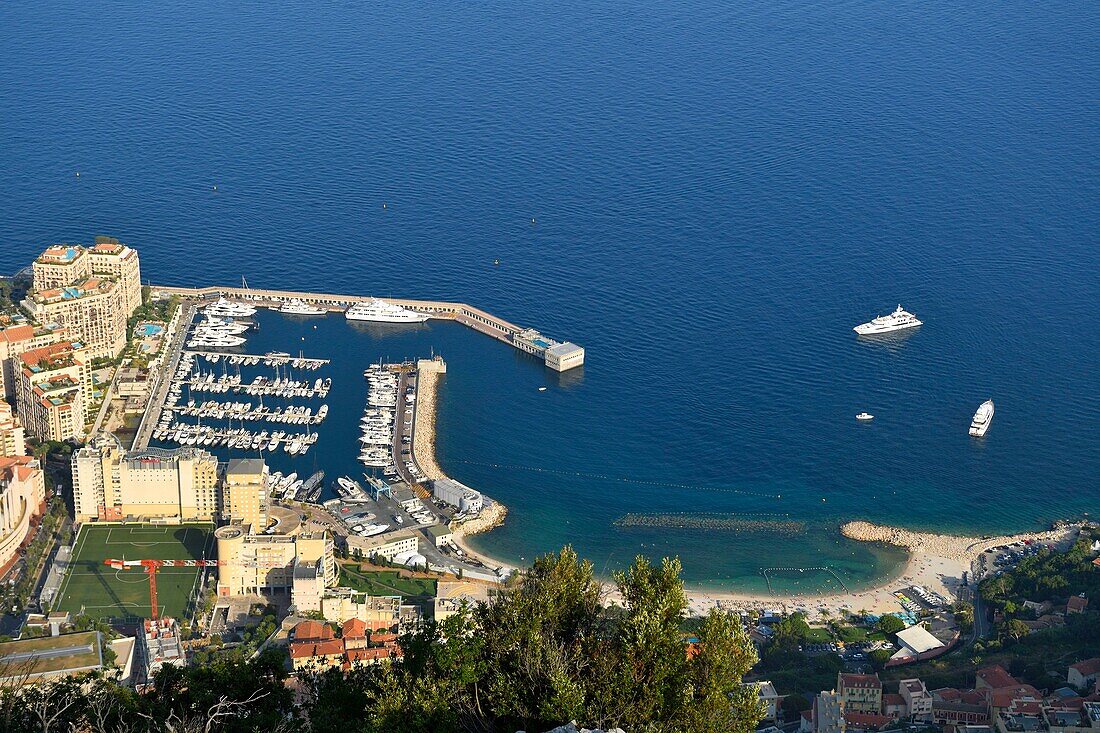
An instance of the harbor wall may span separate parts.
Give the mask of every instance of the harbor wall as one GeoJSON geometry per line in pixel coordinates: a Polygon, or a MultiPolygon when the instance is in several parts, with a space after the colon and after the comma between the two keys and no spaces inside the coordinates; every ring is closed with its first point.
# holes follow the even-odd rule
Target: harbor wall
{"type": "MultiPolygon", "coordinates": [[[[384,298],[387,302],[429,314],[433,317],[453,320],[486,335],[541,358],[553,368],[562,372],[561,366],[557,364],[550,365],[546,358],[545,349],[533,349],[516,337],[533,332],[467,303],[435,300],[423,300],[396,298],[384,298]]],[[[371,301],[374,296],[303,292],[226,286],[211,286],[199,288],[157,285],[151,286],[152,290],[187,298],[202,299],[225,297],[277,302],[295,299],[334,311],[341,311],[353,304],[371,301]]],[[[571,368],[583,365],[583,351],[580,360],[565,368],[571,368]]]]}

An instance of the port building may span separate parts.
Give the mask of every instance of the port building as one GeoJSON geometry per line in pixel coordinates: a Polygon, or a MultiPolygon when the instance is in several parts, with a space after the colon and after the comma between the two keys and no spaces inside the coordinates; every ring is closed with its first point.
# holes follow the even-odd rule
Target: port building
{"type": "Polygon", "coordinates": [[[432,490],[435,498],[464,512],[479,512],[483,507],[484,501],[480,492],[450,478],[432,480],[432,490]]]}

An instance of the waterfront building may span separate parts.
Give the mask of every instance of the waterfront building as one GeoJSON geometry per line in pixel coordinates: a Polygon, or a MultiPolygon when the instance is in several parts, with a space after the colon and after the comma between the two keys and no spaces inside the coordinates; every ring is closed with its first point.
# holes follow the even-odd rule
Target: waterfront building
{"type": "Polygon", "coordinates": [[[432,490],[435,498],[464,512],[470,513],[479,512],[483,507],[483,497],[479,492],[459,482],[449,478],[432,480],[432,490]]]}
{"type": "Polygon", "coordinates": [[[92,273],[108,276],[118,282],[123,295],[124,306],[128,315],[132,315],[135,310],[142,305],[142,291],[139,256],[136,250],[111,237],[97,236],[94,245],[88,251],[92,273]]]}
{"type": "Polygon", "coordinates": [[[543,359],[546,366],[560,372],[582,366],[584,362],[584,349],[576,344],[569,342],[561,343],[543,335],[535,329],[527,329],[511,334],[511,343],[520,350],[543,359]]]}
{"type": "Polygon", "coordinates": [[[326,588],[336,586],[337,578],[333,540],[326,531],[291,534],[257,534],[251,525],[234,524],[221,527],[215,531],[219,567],[217,587],[218,595],[224,597],[265,593],[290,593],[294,586],[295,568],[310,567],[317,569],[317,574],[309,577],[321,580],[326,588]]]}
{"type": "Polygon", "coordinates": [[[26,431],[36,439],[60,441],[83,438],[92,383],[89,352],[81,343],[65,341],[21,353],[16,393],[18,411],[26,431]]]}
{"type": "Polygon", "coordinates": [[[113,359],[124,347],[126,342],[127,322],[130,313],[126,311],[123,293],[117,282],[103,276],[91,276],[60,288],[36,290],[23,301],[23,305],[38,323],[64,327],[72,337],[86,344],[93,358],[107,357],[113,359]]]}
{"type": "Polygon", "coordinates": [[[0,397],[12,404],[16,400],[18,357],[28,351],[50,345],[60,340],[62,331],[28,324],[18,324],[0,328],[0,397]]]}
{"type": "Polygon", "coordinates": [[[412,527],[369,537],[350,535],[347,539],[349,553],[365,558],[376,557],[392,561],[399,556],[410,556],[418,553],[420,533],[412,527]]]}
{"type": "Polygon", "coordinates": [[[0,399],[0,456],[22,456],[27,454],[23,427],[19,418],[13,413],[12,406],[7,401],[0,399]]]}
{"type": "Polygon", "coordinates": [[[71,460],[74,490],[75,522],[80,523],[96,519],[117,521],[129,517],[149,519],[174,519],[182,521],[214,521],[218,518],[219,496],[219,473],[217,459],[207,451],[192,446],[169,450],[154,448],[125,452],[117,438],[108,432],[93,436],[86,446],[74,452],[71,460]]]}
{"type": "Polygon", "coordinates": [[[45,509],[45,478],[40,462],[31,456],[19,455],[0,456],[0,576],[4,575],[19,558],[19,549],[29,537],[45,509]]]}
{"type": "Polygon", "coordinates": [[[56,289],[92,276],[91,261],[84,247],[77,245],[58,244],[47,247],[32,264],[33,290],[38,291],[56,289]]]}
{"type": "Polygon", "coordinates": [[[858,674],[838,673],[837,691],[844,703],[844,712],[864,712],[877,714],[881,712],[882,694],[882,684],[877,674],[858,674]]]}
{"type": "Polygon", "coordinates": [[[48,247],[33,263],[33,289],[23,304],[37,322],[43,324],[57,324],[69,329],[70,335],[87,345],[93,357],[114,357],[125,345],[128,319],[142,303],[139,257],[135,250],[110,238],[99,237],[92,248],[61,244],[48,247]]]}
{"type": "Polygon", "coordinates": [[[246,524],[262,530],[267,528],[269,500],[267,492],[268,467],[262,459],[231,459],[227,465],[222,493],[222,518],[230,523],[246,524]]]}

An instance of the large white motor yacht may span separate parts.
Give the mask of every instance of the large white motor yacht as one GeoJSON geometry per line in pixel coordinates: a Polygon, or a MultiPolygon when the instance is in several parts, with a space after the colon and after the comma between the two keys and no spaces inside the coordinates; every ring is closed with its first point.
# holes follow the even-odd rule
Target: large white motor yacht
{"type": "Polygon", "coordinates": [[[885,316],[879,316],[868,322],[856,326],[853,330],[860,335],[877,335],[919,326],[923,323],[913,314],[905,311],[900,304],[894,312],[885,316]]]}
{"type": "Polygon", "coordinates": [[[345,313],[347,320],[396,323],[417,323],[424,322],[429,318],[428,314],[418,312],[378,299],[373,299],[366,303],[358,303],[350,307],[345,313]]]}
{"type": "Polygon", "coordinates": [[[994,402],[990,399],[981,404],[974,415],[969,431],[969,435],[975,437],[983,437],[989,429],[994,413],[994,402]]]}
{"type": "Polygon", "coordinates": [[[218,301],[205,307],[205,313],[209,316],[213,316],[221,318],[247,318],[253,316],[256,312],[256,308],[247,304],[238,302],[231,301],[221,296],[218,301]]]}
{"type": "Polygon", "coordinates": [[[282,306],[278,309],[280,313],[299,315],[322,315],[326,313],[324,309],[310,305],[299,299],[295,298],[282,304],[282,306]]]}

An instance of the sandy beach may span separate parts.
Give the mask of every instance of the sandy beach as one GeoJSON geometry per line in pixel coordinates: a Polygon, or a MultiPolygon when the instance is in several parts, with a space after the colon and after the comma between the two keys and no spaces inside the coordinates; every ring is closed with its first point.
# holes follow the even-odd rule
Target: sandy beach
{"type": "Polygon", "coordinates": [[[909,585],[921,586],[951,599],[956,599],[963,572],[970,570],[972,562],[987,549],[995,546],[1017,542],[1052,544],[1065,547],[1075,538],[1078,527],[1072,526],[1050,530],[984,538],[918,532],[854,520],[843,525],[840,530],[844,536],[859,541],[882,542],[906,549],[911,557],[897,576],[884,581],[872,588],[849,593],[786,596],[688,590],[691,614],[703,614],[712,606],[718,605],[724,608],[770,610],[790,612],[801,610],[811,618],[821,617],[823,610],[834,617],[847,612],[865,611],[875,614],[902,610],[893,592],[909,585]]]}
{"type": "MultiPolygon", "coordinates": [[[[864,611],[875,614],[900,611],[901,607],[892,592],[915,584],[951,599],[956,599],[963,574],[986,548],[1019,542],[1067,545],[1076,534],[1077,527],[1069,526],[1058,529],[984,538],[914,531],[862,521],[850,521],[841,526],[839,531],[847,538],[863,542],[880,542],[905,549],[910,557],[900,573],[870,588],[847,593],[792,595],[745,593],[687,588],[690,615],[705,615],[710,608],[773,610],[779,612],[803,611],[809,618],[818,618],[825,612],[834,617],[850,612],[864,611]]],[[[435,458],[435,408],[438,379],[445,367],[434,369],[422,363],[419,374],[414,453],[418,464],[427,476],[433,479],[446,477],[435,458]]],[[[506,563],[470,548],[465,536],[489,531],[503,523],[508,508],[494,501],[482,512],[482,516],[455,529],[454,540],[461,549],[490,567],[512,567],[506,563]]],[[[604,583],[608,601],[622,602],[613,583],[604,583]]]]}

